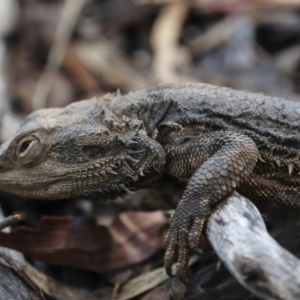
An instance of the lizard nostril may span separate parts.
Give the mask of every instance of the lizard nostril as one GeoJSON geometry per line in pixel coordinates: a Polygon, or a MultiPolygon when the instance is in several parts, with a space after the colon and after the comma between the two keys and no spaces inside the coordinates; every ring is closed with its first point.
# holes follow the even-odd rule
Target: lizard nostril
{"type": "Polygon", "coordinates": [[[0,172],[4,172],[5,171],[5,167],[4,166],[0,164],[0,172]]]}

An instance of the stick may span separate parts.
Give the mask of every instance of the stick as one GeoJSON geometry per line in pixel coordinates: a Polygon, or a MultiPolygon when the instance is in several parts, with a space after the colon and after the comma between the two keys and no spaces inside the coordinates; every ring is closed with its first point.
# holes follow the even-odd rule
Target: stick
{"type": "Polygon", "coordinates": [[[227,268],[240,283],[254,294],[264,299],[286,299],[300,299],[300,261],[290,253],[279,245],[268,233],[262,218],[255,206],[248,200],[237,193],[235,193],[221,204],[220,204],[211,216],[208,222],[206,231],[208,238],[216,252],[227,268]]]}
{"type": "Polygon", "coordinates": [[[62,12],[62,16],[56,32],[55,40],[51,49],[48,56],[46,65],[44,71],[38,81],[35,89],[32,102],[33,110],[44,108],[46,105],[46,99],[51,89],[53,82],[49,77],[49,73],[58,71],[63,60],[66,49],[68,45],[75,26],[80,14],[82,9],[85,4],[85,0],[66,0],[63,7],[62,12]]]}

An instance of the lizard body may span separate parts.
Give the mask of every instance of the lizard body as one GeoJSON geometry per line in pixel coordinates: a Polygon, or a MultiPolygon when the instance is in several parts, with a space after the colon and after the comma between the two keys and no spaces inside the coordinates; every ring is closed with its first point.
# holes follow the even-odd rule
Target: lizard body
{"type": "Polygon", "coordinates": [[[300,163],[299,159],[300,147],[300,103],[286,101],[282,99],[203,84],[186,84],[165,84],[149,90],[142,90],[125,95],[109,95],[73,103],[64,108],[45,109],[34,112],[26,118],[13,139],[0,146],[0,189],[6,192],[37,199],[58,199],[78,197],[99,198],[114,198],[140,188],[150,187],[166,174],[187,184],[183,195],[170,222],[170,227],[166,240],[165,268],[170,275],[172,266],[177,261],[177,276],[187,284],[186,272],[190,249],[198,246],[202,229],[213,207],[236,190],[247,197],[255,197],[267,199],[298,209],[300,208],[300,163]]]}

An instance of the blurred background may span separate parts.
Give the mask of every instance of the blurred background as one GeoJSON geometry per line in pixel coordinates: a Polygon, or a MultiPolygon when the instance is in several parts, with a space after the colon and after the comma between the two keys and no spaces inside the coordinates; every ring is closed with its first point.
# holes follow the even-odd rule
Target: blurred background
{"type": "MultiPolygon", "coordinates": [[[[10,109],[14,116],[22,118],[33,110],[44,107],[64,106],[71,102],[110,92],[115,92],[118,88],[122,93],[152,86],[162,82],[180,82],[187,81],[204,82],[293,99],[298,99],[299,85],[300,33],[299,0],[187,0],[183,1],[167,0],[43,0],[0,0],[1,70],[1,108],[10,109]]],[[[15,127],[9,125],[7,129],[5,121],[2,130],[2,139],[8,138],[15,127]]]]}
{"type": "MultiPolygon", "coordinates": [[[[72,102],[119,90],[122,94],[139,89],[153,86],[163,82],[203,82],[285,98],[295,101],[300,100],[300,0],[290,0],[104,0],[0,0],[0,142],[11,138],[25,115],[37,109],[47,107],[62,107],[72,102]]],[[[146,274],[161,265],[163,254],[163,237],[167,220],[162,212],[158,215],[150,215],[149,222],[156,233],[147,239],[155,241],[150,245],[138,248],[138,260],[132,259],[130,252],[137,254],[137,245],[132,248],[127,244],[122,263],[110,265],[104,253],[112,252],[112,246],[98,251],[105,258],[99,263],[102,267],[95,267],[97,262],[89,262],[79,268],[89,271],[78,271],[76,263],[63,260],[73,255],[75,260],[80,256],[67,249],[62,260],[60,251],[57,257],[39,256],[42,246],[33,254],[25,247],[28,242],[17,236],[17,242],[7,245],[2,239],[0,244],[21,250],[34,266],[73,288],[88,288],[99,292],[82,296],[78,290],[56,291],[39,286],[47,294],[46,299],[93,299],[96,294],[98,299],[170,299],[182,299],[185,292],[185,299],[240,299],[258,299],[242,288],[221,266],[221,271],[216,273],[218,262],[214,255],[209,255],[197,262],[192,269],[199,280],[198,286],[186,288],[174,279],[164,279],[137,294],[137,286],[145,286],[145,282],[127,287],[122,297],[117,296],[121,287],[137,275],[146,274]],[[137,262],[141,263],[135,269],[126,267],[137,262]],[[70,265],[74,267],[57,267],[57,265],[70,265]],[[122,272],[114,271],[122,267],[122,272]]],[[[19,209],[27,214],[26,225],[37,226],[42,215],[72,215],[73,224],[90,224],[91,204],[83,201],[42,204],[1,194],[1,202],[5,215],[19,209]]],[[[262,208],[268,216],[267,225],[279,242],[295,254],[300,253],[299,226],[299,217],[290,212],[276,206],[262,208]]],[[[141,229],[146,216],[130,216],[123,223],[134,220],[136,227],[141,229]]],[[[60,227],[70,228],[60,219],[60,227]]],[[[106,215],[115,215],[106,211],[106,215]]]]}

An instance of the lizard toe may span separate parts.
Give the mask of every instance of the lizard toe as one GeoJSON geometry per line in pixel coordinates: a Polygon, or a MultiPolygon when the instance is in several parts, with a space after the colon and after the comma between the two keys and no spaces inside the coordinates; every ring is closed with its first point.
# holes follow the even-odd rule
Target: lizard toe
{"type": "Polygon", "coordinates": [[[192,223],[192,226],[188,237],[189,245],[190,249],[199,247],[200,241],[201,236],[206,218],[202,217],[195,217],[192,223]]]}
{"type": "MultiPolygon", "coordinates": [[[[168,231],[165,237],[165,248],[167,249],[169,244],[170,244],[171,235],[172,236],[174,236],[174,234],[171,234],[172,232],[171,228],[170,229],[168,231]]],[[[169,222],[170,228],[172,225],[174,222],[174,214],[172,214],[169,219],[169,222]]]]}
{"type": "Polygon", "coordinates": [[[176,262],[178,254],[178,245],[177,230],[172,230],[170,229],[167,235],[166,246],[167,247],[166,252],[164,258],[164,266],[167,274],[171,277],[175,276],[172,272],[172,267],[175,262],[176,262]]]}
{"type": "Polygon", "coordinates": [[[180,229],[179,234],[178,255],[177,266],[177,272],[176,274],[178,277],[184,284],[188,285],[191,283],[190,282],[186,275],[188,267],[190,250],[188,240],[189,231],[187,227],[184,227],[180,229]]]}

